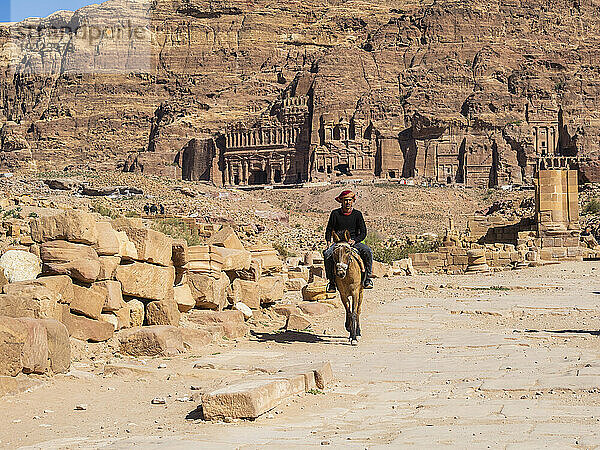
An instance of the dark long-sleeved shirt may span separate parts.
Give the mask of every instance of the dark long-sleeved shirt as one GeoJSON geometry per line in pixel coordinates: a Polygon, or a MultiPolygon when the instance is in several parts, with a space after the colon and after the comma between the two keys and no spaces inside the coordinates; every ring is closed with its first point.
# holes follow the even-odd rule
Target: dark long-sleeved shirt
{"type": "Polygon", "coordinates": [[[367,231],[364,219],[362,213],[354,208],[349,215],[343,215],[341,208],[331,211],[327,226],[325,236],[326,241],[332,241],[332,232],[335,231],[340,238],[344,231],[344,230],[348,230],[352,239],[356,242],[360,242],[366,238],[367,231]]]}

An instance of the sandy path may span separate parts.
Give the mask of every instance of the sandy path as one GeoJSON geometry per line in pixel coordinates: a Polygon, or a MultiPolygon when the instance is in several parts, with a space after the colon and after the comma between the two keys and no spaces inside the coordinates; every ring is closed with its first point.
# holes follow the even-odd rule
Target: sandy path
{"type": "Polygon", "coordinates": [[[315,323],[315,334],[264,333],[249,341],[212,347],[203,355],[148,359],[141,373],[102,377],[103,364],[76,367],[72,376],[57,376],[36,390],[1,399],[0,408],[0,445],[9,448],[37,444],[32,448],[155,448],[223,447],[230,448],[340,446],[357,448],[412,445],[423,447],[449,445],[461,447],[590,447],[600,444],[600,286],[596,273],[600,273],[600,262],[565,264],[485,276],[422,276],[378,281],[376,290],[367,293],[368,306],[362,323],[364,337],[358,347],[350,347],[342,331],[342,309],[315,323]],[[256,420],[227,423],[207,423],[194,417],[197,401],[177,402],[175,398],[193,395],[192,383],[206,390],[253,373],[257,370],[320,360],[331,360],[337,383],[323,394],[297,396],[256,420]],[[152,397],[170,395],[165,406],[150,405],[152,397]],[[87,411],[73,411],[77,403],[88,403],[87,411]],[[193,369],[195,362],[204,362],[206,369],[193,369]]]}

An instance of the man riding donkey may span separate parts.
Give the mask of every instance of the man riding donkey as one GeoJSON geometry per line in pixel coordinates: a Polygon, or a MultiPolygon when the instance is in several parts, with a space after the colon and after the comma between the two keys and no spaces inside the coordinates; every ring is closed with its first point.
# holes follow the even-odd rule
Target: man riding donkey
{"type": "Polygon", "coordinates": [[[325,237],[327,244],[327,248],[324,252],[324,259],[326,274],[329,281],[326,291],[331,293],[336,292],[335,275],[335,264],[333,258],[335,243],[332,243],[333,233],[339,236],[343,236],[347,230],[351,239],[348,242],[353,248],[357,250],[364,264],[365,273],[364,274],[363,284],[364,288],[369,289],[373,288],[373,283],[371,279],[371,275],[373,258],[371,249],[362,242],[366,237],[367,231],[363,216],[361,212],[353,208],[356,197],[355,193],[350,190],[345,190],[334,199],[341,204],[341,208],[333,210],[330,215],[326,230],[325,237]]]}

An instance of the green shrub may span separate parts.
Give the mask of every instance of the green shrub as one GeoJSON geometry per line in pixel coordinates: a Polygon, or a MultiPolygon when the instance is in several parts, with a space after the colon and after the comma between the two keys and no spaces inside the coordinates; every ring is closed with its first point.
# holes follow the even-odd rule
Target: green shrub
{"type": "Polygon", "coordinates": [[[98,202],[94,202],[91,207],[91,210],[103,216],[108,217],[112,219],[116,219],[120,215],[111,209],[98,202]]]}
{"type": "Polygon", "coordinates": [[[277,242],[272,244],[275,250],[279,253],[281,257],[285,258],[289,257],[298,256],[294,252],[288,249],[284,244],[277,242]]]}
{"type": "Polygon", "coordinates": [[[32,212],[27,216],[31,218],[35,218],[39,217],[37,213],[33,212],[32,212]]]}
{"type": "Polygon", "coordinates": [[[422,253],[433,252],[441,245],[441,241],[432,239],[412,244],[401,244],[391,245],[387,244],[379,234],[371,232],[363,242],[372,248],[374,261],[375,260],[389,264],[396,260],[407,258],[409,254],[416,253],[422,253]]]}
{"type": "Polygon", "coordinates": [[[600,213],[600,200],[596,199],[597,198],[593,198],[583,206],[583,213],[586,214],[596,214],[600,213]]]}
{"type": "Polygon", "coordinates": [[[177,239],[185,239],[189,246],[202,244],[201,238],[181,219],[172,218],[170,219],[158,219],[153,221],[152,225],[152,229],[163,233],[177,239]]]}

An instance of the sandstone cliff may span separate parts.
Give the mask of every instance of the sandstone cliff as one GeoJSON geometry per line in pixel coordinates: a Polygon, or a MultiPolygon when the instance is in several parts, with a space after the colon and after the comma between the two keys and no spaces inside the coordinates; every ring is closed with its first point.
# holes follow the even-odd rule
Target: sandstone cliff
{"type": "Polygon", "coordinates": [[[435,155],[458,153],[473,167],[493,167],[469,176],[493,183],[518,182],[531,174],[536,148],[535,128],[556,129],[556,153],[591,157],[581,171],[590,179],[597,178],[599,127],[598,0],[534,0],[402,2],[384,1],[243,1],[157,0],[150,2],[111,0],[105,3],[0,28],[0,118],[2,122],[0,163],[13,169],[33,160],[39,170],[66,166],[118,168],[135,166],[135,158],[148,160],[148,165],[173,175],[176,156],[192,139],[215,138],[232,122],[254,123],[301,73],[312,73],[312,123],[325,114],[365,118],[380,140],[392,139],[386,147],[401,154],[401,174],[440,176],[435,155]],[[116,18],[126,17],[142,30],[138,46],[105,39],[88,47],[81,44],[81,31],[116,18]],[[15,39],[15,29],[26,25],[40,30],[61,27],[72,31],[45,39],[43,48],[35,37],[15,39]],[[138,152],[155,152],[151,158],[138,152]]]}

